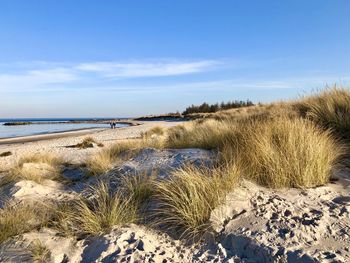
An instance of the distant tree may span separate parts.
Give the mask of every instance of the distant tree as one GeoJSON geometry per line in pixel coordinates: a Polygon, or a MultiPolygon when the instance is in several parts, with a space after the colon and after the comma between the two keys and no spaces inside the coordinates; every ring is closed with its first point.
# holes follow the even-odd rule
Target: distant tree
{"type": "Polygon", "coordinates": [[[205,102],[198,106],[196,106],[192,104],[191,106],[187,107],[183,113],[183,115],[186,115],[194,113],[211,113],[216,112],[220,110],[224,110],[228,109],[253,106],[255,105],[252,101],[248,100],[244,101],[240,100],[241,101],[235,100],[235,101],[221,102],[222,103],[211,104],[211,105],[205,102]]]}

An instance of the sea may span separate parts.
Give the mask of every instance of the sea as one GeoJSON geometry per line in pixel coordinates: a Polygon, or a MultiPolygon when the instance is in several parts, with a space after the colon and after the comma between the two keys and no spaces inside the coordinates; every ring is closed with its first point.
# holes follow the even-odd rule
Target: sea
{"type": "MultiPolygon", "coordinates": [[[[110,128],[110,125],[107,123],[96,123],[92,121],[102,121],[114,119],[115,118],[18,118],[14,119],[0,119],[0,138],[9,138],[26,136],[33,135],[47,134],[61,132],[78,130],[94,128],[110,128]],[[26,125],[22,125],[8,126],[2,125],[7,122],[30,122],[31,124],[26,125]],[[72,123],[73,121],[79,123],[72,123]]],[[[128,126],[128,124],[119,124],[119,122],[116,126],[117,128],[121,127],[128,126]]],[[[123,119],[122,117],[117,119],[123,119]]]]}

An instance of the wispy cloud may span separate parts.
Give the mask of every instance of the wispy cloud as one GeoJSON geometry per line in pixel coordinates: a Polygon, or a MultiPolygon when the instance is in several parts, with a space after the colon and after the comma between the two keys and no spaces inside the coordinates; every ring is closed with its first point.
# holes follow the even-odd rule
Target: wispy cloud
{"type": "Polygon", "coordinates": [[[285,89],[310,87],[315,88],[334,83],[349,83],[350,77],[346,74],[342,74],[342,78],[332,75],[313,73],[301,76],[275,78],[271,77],[257,78],[253,76],[242,78],[232,76],[220,75],[212,76],[205,81],[197,81],[210,71],[222,67],[238,68],[238,65],[230,65],[222,60],[170,60],[161,59],[152,61],[114,62],[66,63],[39,62],[27,63],[15,63],[10,65],[0,64],[0,92],[13,93],[37,91],[70,91],[93,90],[97,92],[111,91],[118,92],[132,92],[136,93],[151,92],[188,91],[211,91],[223,92],[228,91],[250,89],[250,90],[285,89]],[[176,78],[146,81],[138,81],[137,78],[175,76],[192,74],[195,73],[204,73],[196,78],[176,78]]]}
{"type": "Polygon", "coordinates": [[[77,79],[76,74],[70,70],[65,68],[55,68],[51,69],[30,70],[25,72],[15,73],[0,74],[0,90],[11,89],[26,89],[35,88],[47,85],[52,84],[66,83],[77,79]]]}
{"type": "Polygon", "coordinates": [[[160,77],[190,74],[209,71],[222,62],[215,60],[201,60],[191,61],[169,60],[154,60],[150,62],[137,61],[139,62],[97,62],[69,64],[62,63],[44,62],[43,61],[31,63],[27,62],[7,64],[0,64],[0,91],[13,90],[19,90],[40,89],[45,88],[50,89],[50,86],[58,86],[55,84],[66,84],[78,80],[88,82],[103,82],[104,78],[113,79],[134,79],[144,77],[160,77]]]}
{"type": "Polygon", "coordinates": [[[100,73],[108,77],[136,78],[137,77],[156,77],[167,76],[182,75],[196,73],[200,72],[207,71],[220,64],[220,61],[210,60],[203,60],[199,61],[170,61],[150,62],[142,63],[138,62],[134,63],[103,62],[85,63],[79,65],[75,68],[82,71],[100,73]]]}

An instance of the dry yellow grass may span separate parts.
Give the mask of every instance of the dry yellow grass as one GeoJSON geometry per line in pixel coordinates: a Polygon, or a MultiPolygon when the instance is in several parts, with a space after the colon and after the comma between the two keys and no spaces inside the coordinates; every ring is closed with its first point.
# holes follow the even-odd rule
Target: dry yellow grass
{"type": "Polygon", "coordinates": [[[276,103],[274,104],[264,105],[221,111],[213,114],[206,118],[188,122],[184,124],[170,128],[166,133],[165,143],[164,147],[171,148],[193,148],[216,149],[220,149],[225,144],[225,138],[234,136],[237,126],[244,126],[246,122],[249,122],[253,120],[263,121],[277,118],[283,116],[287,116],[292,119],[297,117],[297,113],[290,104],[284,103],[276,103]]]}
{"type": "Polygon", "coordinates": [[[50,207],[42,204],[34,204],[30,205],[24,204],[15,204],[7,203],[4,207],[0,209],[0,243],[2,243],[8,239],[15,236],[32,230],[39,227],[45,226],[51,217],[52,211],[50,207]]]}
{"type": "Polygon", "coordinates": [[[37,239],[38,240],[34,240],[29,246],[29,250],[31,254],[31,259],[32,257],[33,262],[40,263],[50,262],[50,252],[46,246],[39,240],[37,239]]]}
{"type": "Polygon", "coordinates": [[[106,172],[123,161],[134,156],[142,149],[148,147],[159,148],[163,148],[164,146],[163,140],[156,138],[145,138],[141,139],[134,139],[124,140],[117,143],[109,147],[102,150],[96,154],[92,156],[86,163],[86,164],[91,175],[100,175],[106,172]]]}
{"type": "Polygon", "coordinates": [[[165,140],[165,147],[170,148],[194,148],[213,149],[218,147],[222,143],[222,139],[230,133],[234,127],[234,123],[227,121],[227,122],[210,119],[205,120],[199,120],[170,128],[167,132],[167,137],[165,140]]]}
{"type": "Polygon", "coordinates": [[[61,165],[64,163],[62,159],[47,153],[41,153],[27,156],[20,159],[15,166],[11,168],[8,174],[1,184],[2,186],[6,183],[13,182],[21,180],[29,180],[34,181],[38,183],[42,183],[45,179],[56,180],[61,180],[61,165]]]}
{"type": "Polygon", "coordinates": [[[75,148],[84,149],[89,148],[93,148],[95,143],[96,145],[97,143],[93,137],[89,136],[87,137],[85,137],[82,142],[75,145],[69,146],[67,147],[75,148]]]}
{"type": "Polygon", "coordinates": [[[300,102],[296,103],[296,106],[300,112],[301,115],[315,122],[324,128],[333,130],[336,134],[346,139],[350,139],[350,90],[343,88],[337,88],[335,87],[331,89],[327,89],[323,91],[318,94],[302,99],[300,102]]]}
{"type": "Polygon", "coordinates": [[[115,165],[122,161],[124,159],[132,154],[137,152],[142,146],[142,140],[137,139],[133,140],[127,140],[121,141],[107,148],[102,150],[98,153],[92,156],[86,163],[90,174],[95,175],[99,175],[104,173],[111,169],[115,165]],[[127,155],[125,156],[121,156],[122,153],[127,155]],[[129,155],[126,154],[127,150],[129,155]]]}
{"type": "MultiPolygon", "coordinates": [[[[336,167],[345,149],[332,135],[329,130],[322,130],[313,122],[300,118],[295,102],[289,103],[279,103],[226,111],[214,114],[208,118],[190,122],[180,126],[174,127],[167,131],[166,147],[175,148],[184,148],[197,147],[211,149],[218,149],[221,154],[221,163],[226,164],[226,169],[222,169],[221,173],[225,174],[230,178],[237,178],[241,176],[253,180],[262,185],[274,188],[287,187],[310,187],[322,185],[328,182],[332,172],[336,167]]],[[[175,173],[169,180],[156,183],[157,198],[160,202],[160,206],[157,211],[160,218],[166,223],[173,227],[182,229],[184,234],[197,234],[206,229],[210,212],[223,200],[223,196],[231,189],[230,183],[222,183],[217,176],[210,176],[207,172],[200,169],[186,168],[175,173]]]]}
{"type": "Polygon", "coordinates": [[[109,184],[110,183],[100,181],[97,185],[90,188],[89,191],[88,197],[82,197],[62,212],[61,218],[70,221],[65,223],[66,228],[73,233],[77,233],[91,235],[98,235],[107,233],[115,226],[120,226],[124,224],[132,223],[137,221],[137,207],[130,197],[123,195],[121,191],[113,192],[109,184]]]}
{"type": "Polygon", "coordinates": [[[332,89],[299,101],[282,102],[237,109],[223,111],[212,114],[205,119],[189,122],[181,126],[173,127],[168,131],[165,146],[171,148],[187,148],[196,147],[210,149],[217,149],[222,153],[223,161],[236,162],[241,167],[245,167],[243,174],[248,178],[256,180],[260,184],[271,187],[310,187],[324,184],[328,181],[332,171],[337,165],[344,152],[344,144],[340,145],[336,138],[331,134],[330,129],[343,137],[350,136],[350,91],[343,89],[332,89]],[[319,128],[320,123],[323,129],[319,128]]]}
{"type": "Polygon", "coordinates": [[[332,171],[337,165],[341,156],[344,152],[343,147],[334,139],[329,131],[323,131],[310,121],[302,119],[289,119],[285,117],[266,121],[252,121],[237,129],[235,136],[227,138],[222,150],[222,155],[225,160],[231,160],[240,164],[240,167],[244,167],[243,172],[245,177],[253,180],[262,185],[274,188],[287,187],[310,187],[322,185],[328,182],[332,171]]]}
{"type": "Polygon", "coordinates": [[[157,177],[157,173],[154,171],[150,175],[145,172],[132,175],[128,174],[124,176],[122,176],[120,186],[125,195],[130,197],[133,202],[140,208],[144,204],[147,202],[154,193],[154,183],[157,177]]]}
{"type": "Polygon", "coordinates": [[[153,136],[159,136],[164,135],[165,131],[165,128],[161,126],[156,126],[152,128],[144,133],[143,136],[145,138],[149,138],[153,136]]]}
{"type": "Polygon", "coordinates": [[[197,237],[210,229],[209,219],[212,210],[222,203],[227,192],[233,188],[239,177],[239,170],[234,166],[229,165],[214,169],[210,169],[191,167],[186,167],[174,172],[169,179],[155,182],[155,199],[159,206],[155,209],[154,213],[160,224],[178,231],[185,237],[197,237]]]}
{"type": "Polygon", "coordinates": [[[200,114],[196,117],[201,121],[204,119],[212,119],[225,122],[229,121],[234,122],[255,119],[271,119],[276,117],[287,116],[291,118],[299,116],[298,110],[293,107],[293,101],[289,102],[277,102],[266,104],[259,104],[254,106],[238,108],[234,109],[224,110],[213,113],[208,113],[200,114]]]}

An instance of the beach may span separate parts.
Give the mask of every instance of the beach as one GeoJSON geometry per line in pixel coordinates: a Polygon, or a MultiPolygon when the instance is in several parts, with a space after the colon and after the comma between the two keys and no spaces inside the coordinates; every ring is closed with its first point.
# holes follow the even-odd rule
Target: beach
{"type": "MultiPolygon", "coordinates": [[[[54,228],[43,227],[38,230],[31,230],[0,246],[0,260],[10,259],[20,261],[26,261],[32,257],[31,248],[35,242],[49,251],[50,262],[116,262],[204,262],[276,262],[315,262],[320,259],[324,262],[346,262],[350,259],[349,242],[350,198],[349,194],[350,182],[348,169],[334,174],[331,182],[317,188],[301,189],[271,189],[243,179],[222,197],[226,200],[212,208],[208,219],[211,231],[201,242],[192,243],[187,239],[166,229],[162,230],[146,222],[142,224],[129,223],[113,227],[106,233],[78,240],[74,237],[62,235],[54,228]]],[[[3,200],[9,200],[16,204],[44,203],[69,202],[76,200],[86,190],[100,180],[108,181],[123,174],[131,178],[136,174],[152,173],[155,169],[159,180],[169,179],[182,167],[190,164],[211,167],[215,162],[217,152],[198,148],[177,149],[155,148],[147,148],[141,149],[131,156],[117,162],[103,174],[86,177],[82,171],[88,159],[116,144],[134,141],[152,130],[151,140],[162,140],[162,133],[168,129],[185,122],[147,121],[137,125],[114,129],[95,129],[9,139],[0,145],[0,153],[10,151],[12,155],[0,158],[0,167],[5,171],[14,166],[23,157],[43,154],[63,158],[64,162],[62,173],[66,181],[54,180],[46,180],[39,182],[24,179],[3,186],[2,193],[6,196],[3,200]],[[87,137],[94,139],[93,147],[84,148],[69,147],[80,143],[87,137]]],[[[49,164],[28,161],[22,165],[22,169],[38,169],[40,176],[49,176],[52,168],[49,164]]],[[[212,193],[212,184],[202,198],[212,193]]],[[[127,214],[128,210],[122,209],[122,213],[127,214]]],[[[222,185],[224,191],[228,181],[222,185]]],[[[98,196],[98,189],[92,193],[98,196]]],[[[127,144],[131,149],[134,144],[127,144]]],[[[194,195],[191,202],[196,200],[194,195]]]]}
{"type": "Polygon", "coordinates": [[[0,171],[8,169],[22,157],[28,155],[42,152],[51,154],[61,156],[68,162],[75,163],[80,163],[86,160],[87,157],[101,148],[96,147],[82,150],[67,147],[81,142],[86,137],[91,136],[97,141],[104,144],[105,148],[113,144],[120,140],[135,138],[141,137],[142,133],[156,126],[169,127],[180,124],[180,122],[158,121],[153,121],[149,122],[130,122],[134,125],[113,129],[106,128],[104,129],[89,129],[81,130],[29,136],[13,138],[0,139],[0,153],[11,151],[12,155],[10,156],[0,158],[0,171]]]}

